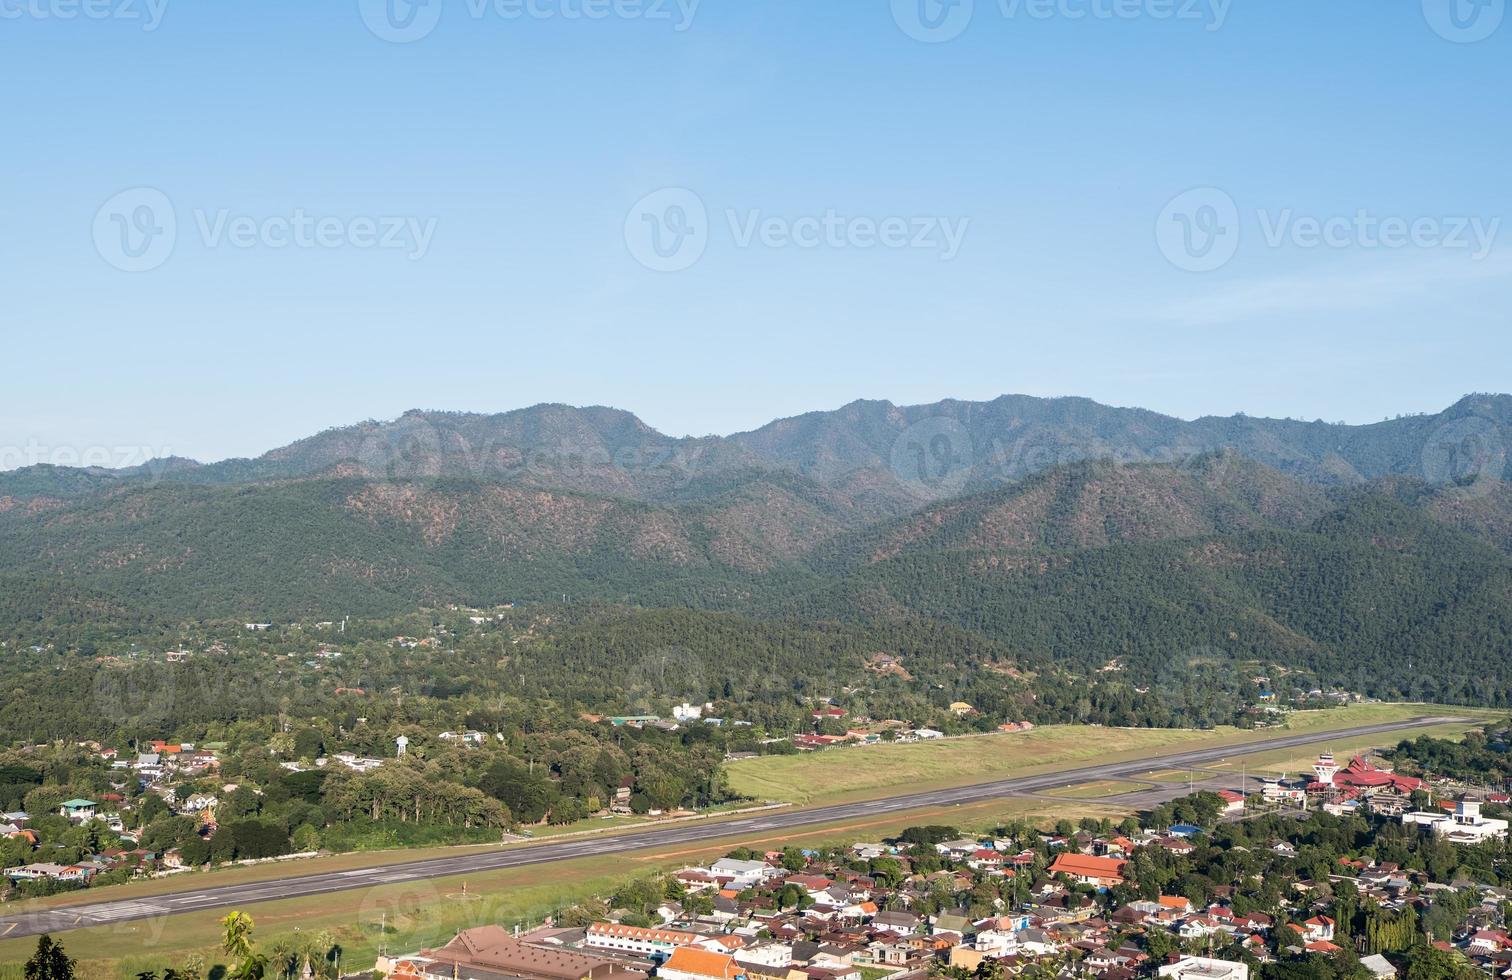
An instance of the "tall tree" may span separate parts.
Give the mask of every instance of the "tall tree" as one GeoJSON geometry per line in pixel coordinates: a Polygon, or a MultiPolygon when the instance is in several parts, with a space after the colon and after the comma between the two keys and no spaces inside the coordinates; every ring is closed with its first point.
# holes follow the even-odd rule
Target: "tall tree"
{"type": "Polygon", "coordinates": [[[45,934],[38,939],[36,951],[30,960],[25,964],[24,973],[25,980],[73,980],[75,963],[66,954],[61,944],[56,944],[49,935],[45,934]]]}

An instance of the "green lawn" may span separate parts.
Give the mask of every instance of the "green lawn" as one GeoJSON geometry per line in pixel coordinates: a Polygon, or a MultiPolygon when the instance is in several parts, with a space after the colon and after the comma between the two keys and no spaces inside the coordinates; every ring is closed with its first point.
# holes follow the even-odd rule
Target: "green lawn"
{"type": "MultiPolygon", "coordinates": [[[[1500,718],[1501,712],[1429,705],[1373,704],[1291,714],[1286,729],[1244,730],[1223,727],[1213,731],[1153,729],[1125,729],[1064,725],[1041,727],[1027,733],[1006,733],[914,743],[852,747],[788,756],[768,756],[729,764],[731,787],[751,797],[811,805],[886,795],[900,786],[921,789],[968,784],[1103,761],[1118,761],[1163,752],[1203,746],[1237,745],[1287,734],[1328,731],[1430,715],[1449,714],[1470,718],[1500,718]]],[[[1387,744],[1398,738],[1386,735],[1387,744]]]]}

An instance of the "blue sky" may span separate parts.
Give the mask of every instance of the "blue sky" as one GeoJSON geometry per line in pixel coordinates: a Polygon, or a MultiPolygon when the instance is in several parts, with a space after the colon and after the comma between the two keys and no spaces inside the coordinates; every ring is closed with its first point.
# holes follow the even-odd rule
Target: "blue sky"
{"type": "Polygon", "coordinates": [[[421,407],[496,412],[544,401],[619,405],[671,434],[728,432],[866,396],[906,403],[1013,393],[1079,395],[1186,416],[1240,412],[1360,422],[1443,407],[1468,391],[1512,389],[1512,236],[1508,92],[1512,90],[1512,28],[1496,0],[987,0],[946,8],[931,0],[618,0],[460,0],[219,3],[178,0],[0,0],[0,71],[7,82],[5,183],[0,186],[0,319],[7,346],[0,462],[130,446],[209,459],[257,453],[322,428],[421,407]]]}

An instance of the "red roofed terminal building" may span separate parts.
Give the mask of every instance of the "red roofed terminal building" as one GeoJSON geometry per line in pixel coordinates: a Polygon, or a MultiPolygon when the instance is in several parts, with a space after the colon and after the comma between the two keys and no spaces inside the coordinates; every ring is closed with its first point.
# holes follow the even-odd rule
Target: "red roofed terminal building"
{"type": "Polygon", "coordinates": [[[1346,799],[1368,799],[1377,811],[1400,813],[1413,792],[1426,786],[1422,779],[1398,774],[1388,769],[1383,769],[1355,755],[1344,768],[1338,767],[1332,755],[1324,752],[1313,766],[1314,780],[1306,786],[1309,795],[1327,794],[1332,797],[1346,799]]]}

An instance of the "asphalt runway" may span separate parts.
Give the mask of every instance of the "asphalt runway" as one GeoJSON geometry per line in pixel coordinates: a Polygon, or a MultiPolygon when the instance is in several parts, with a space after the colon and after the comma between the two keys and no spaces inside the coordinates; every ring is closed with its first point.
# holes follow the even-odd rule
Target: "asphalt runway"
{"type": "MultiPolygon", "coordinates": [[[[729,839],[908,810],[979,803],[1004,797],[1031,795],[1076,784],[1221,761],[1229,757],[1467,721],[1449,715],[1345,729],[1284,736],[1236,745],[1191,750],[1017,778],[816,808],[778,810],[717,822],[691,821],[662,829],[538,843],[363,869],[302,875],[291,865],[291,876],[273,881],[211,887],[166,895],[71,906],[0,917],[0,938],[14,938],[186,913],[487,871],[664,847],[668,845],[729,839]]],[[[1101,802],[1119,802],[1121,798],[1111,797],[1101,802]]]]}

